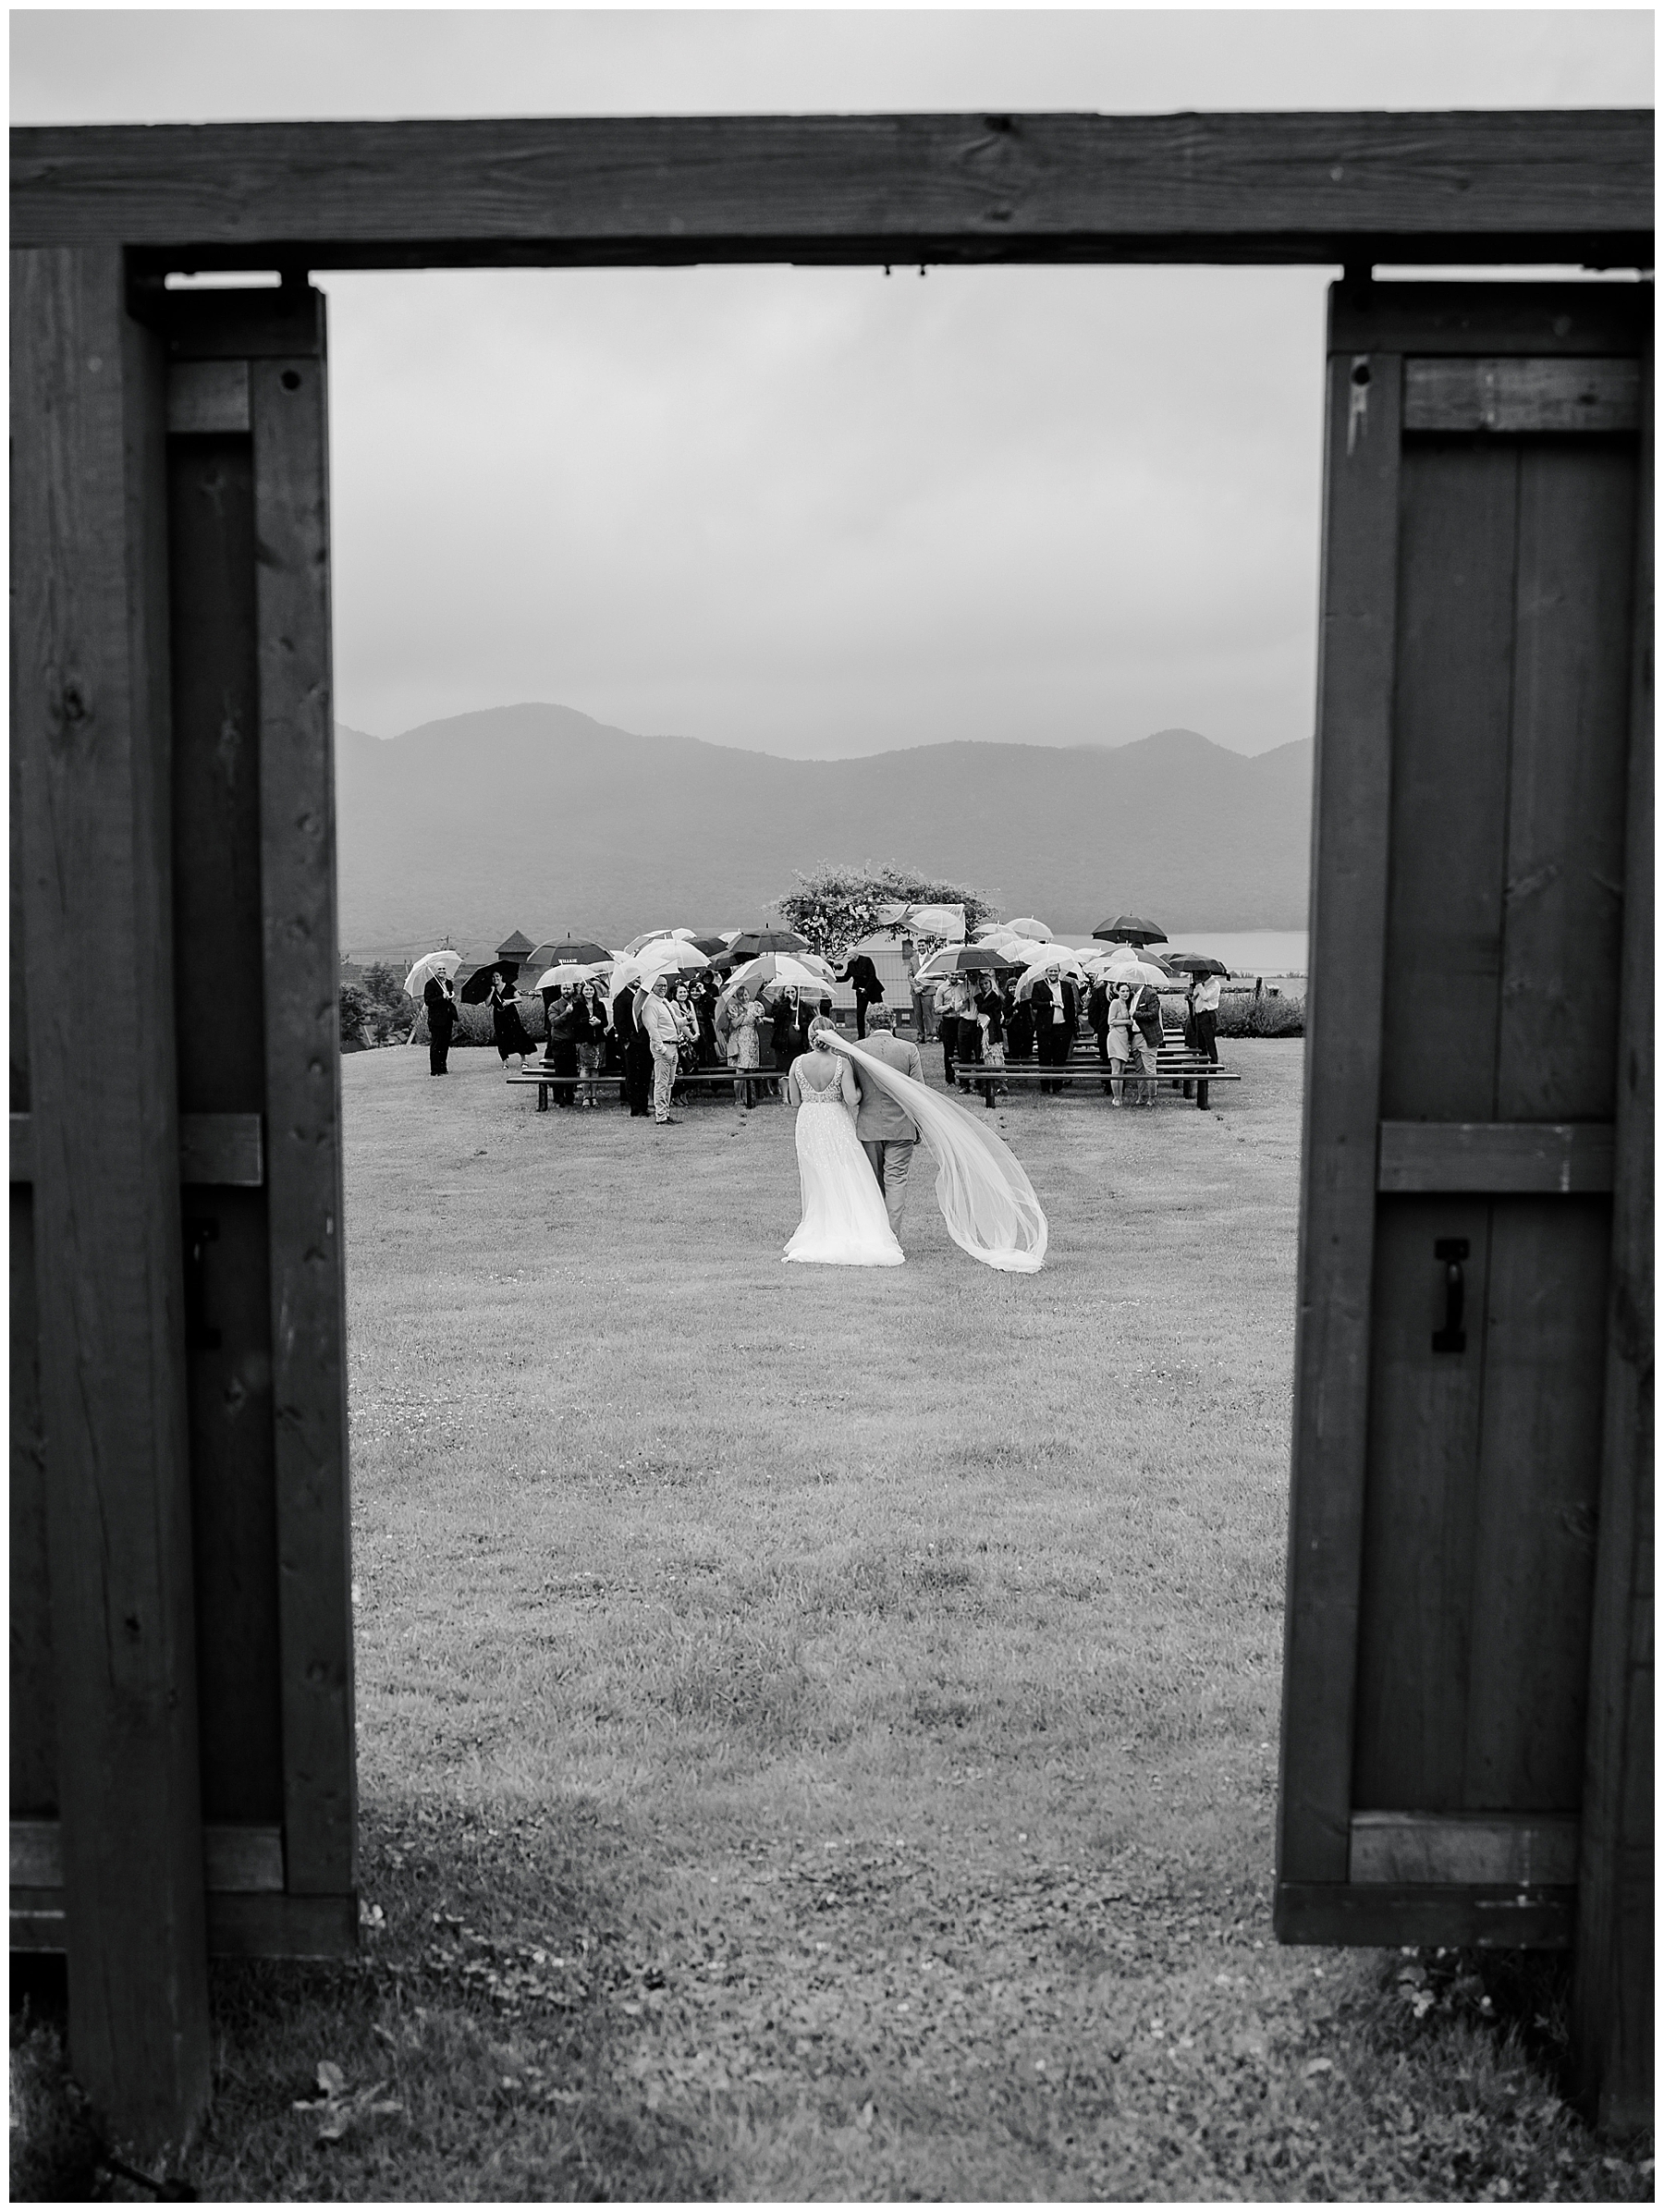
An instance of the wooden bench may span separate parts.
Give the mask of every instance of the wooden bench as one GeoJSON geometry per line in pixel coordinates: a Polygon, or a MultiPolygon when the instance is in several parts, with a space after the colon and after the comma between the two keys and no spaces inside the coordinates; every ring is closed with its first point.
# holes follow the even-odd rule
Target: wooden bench
{"type": "MultiPolygon", "coordinates": [[[[539,1065],[529,1064],[506,1079],[509,1085],[535,1085],[538,1093],[537,1112],[548,1111],[552,1093],[562,1090],[573,1091],[581,1084],[606,1086],[615,1098],[622,1093],[625,1080],[621,1073],[599,1071],[593,1075],[560,1075],[539,1065]]],[[[690,1072],[678,1072],[675,1087],[679,1091],[691,1088],[731,1090],[737,1071],[726,1066],[720,1069],[703,1067],[690,1072]]],[[[759,1084],[784,1082],[784,1071],[770,1068],[740,1071],[741,1077],[759,1084]]]]}
{"type": "MultiPolygon", "coordinates": [[[[1207,1110],[1212,1083],[1242,1082],[1241,1074],[1214,1063],[1181,1043],[1168,1042],[1158,1050],[1156,1072],[1151,1077],[1136,1060],[1124,1063],[1125,1082],[1152,1082],[1179,1088],[1188,1101],[1194,1084],[1197,1109],[1207,1110]]],[[[1060,1065],[1042,1065],[1035,1061],[1009,1062],[1004,1069],[964,1076],[956,1061],[956,1080],[967,1080],[973,1088],[989,1082],[1025,1084],[1051,1082],[1100,1082],[1107,1087],[1111,1080],[1110,1065],[1098,1059],[1095,1042],[1087,1045],[1077,1037],[1070,1060],[1060,1065]]],[[[982,1062],[966,1062],[963,1067],[983,1069],[982,1062]]]]}

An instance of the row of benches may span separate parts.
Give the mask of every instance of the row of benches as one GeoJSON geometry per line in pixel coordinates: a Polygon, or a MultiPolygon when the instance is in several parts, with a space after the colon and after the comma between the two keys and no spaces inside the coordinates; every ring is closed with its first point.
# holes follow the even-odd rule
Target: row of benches
{"type": "MultiPolygon", "coordinates": [[[[985,1069],[978,1063],[965,1063],[960,1079],[977,1087],[991,1082],[1005,1085],[1096,1082],[1107,1087],[1108,1069],[1097,1058],[1095,1042],[1079,1040],[1068,1063],[1043,1066],[1030,1060],[1009,1064],[1002,1070],[985,1069]]],[[[1206,1110],[1212,1083],[1240,1082],[1241,1076],[1197,1055],[1170,1031],[1159,1053],[1155,1082],[1178,1087],[1187,1101],[1193,1095],[1199,1110],[1206,1110]]],[[[540,1063],[529,1062],[521,1070],[508,1077],[510,1084],[536,1085],[538,1112],[546,1111],[556,1091],[574,1091],[581,1084],[605,1088],[610,1097],[620,1093],[624,1078],[617,1071],[588,1076],[558,1075],[540,1063]]],[[[679,1073],[678,1088],[730,1092],[737,1071],[726,1066],[679,1073]]],[[[759,1085],[782,1081],[780,1070],[763,1067],[750,1073],[759,1085]]],[[[1150,1080],[1134,1063],[1129,1063],[1126,1081],[1130,1085],[1150,1080]]]]}

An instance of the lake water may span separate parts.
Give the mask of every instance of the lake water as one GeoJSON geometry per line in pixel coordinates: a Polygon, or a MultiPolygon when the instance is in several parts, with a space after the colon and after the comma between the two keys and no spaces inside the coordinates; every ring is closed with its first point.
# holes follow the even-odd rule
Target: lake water
{"type": "MultiPolygon", "coordinates": [[[[1308,972],[1308,933],[1304,931],[1250,931],[1244,932],[1189,931],[1168,923],[1168,945],[1156,947],[1158,952],[1190,952],[1219,959],[1231,972],[1265,975],[1305,975],[1308,972]]],[[[1059,932],[1060,940],[1082,947],[1093,942],[1089,937],[1059,932]]]]}

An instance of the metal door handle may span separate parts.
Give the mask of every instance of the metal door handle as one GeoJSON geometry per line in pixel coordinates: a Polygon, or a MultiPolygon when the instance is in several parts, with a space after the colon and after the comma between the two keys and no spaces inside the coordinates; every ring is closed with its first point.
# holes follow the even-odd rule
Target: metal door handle
{"type": "Polygon", "coordinates": [[[1470,1246],[1468,1239],[1445,1239],[1437,1240],[1434,1247],[1435,1258],[1445,1265],[1446,1311],[1444,1326],[1432,1334],[1432,1349],[1435,1353],[1462,1353],[1465,1350],[1466,1337],[1462,1326],[1464,1300],[1464,1279],[1462,1264],[1469,1258],[1470,1246]]]}
{"type": "Polygon", "coordinates": [[[217,1350],[221,1346],[221,1331],[207,1325],[205,1318],[205,1247],[219,1238],[217,1219],[199,1219],[187,1222],[185,1288],[187,1349],[217,1350]]]}

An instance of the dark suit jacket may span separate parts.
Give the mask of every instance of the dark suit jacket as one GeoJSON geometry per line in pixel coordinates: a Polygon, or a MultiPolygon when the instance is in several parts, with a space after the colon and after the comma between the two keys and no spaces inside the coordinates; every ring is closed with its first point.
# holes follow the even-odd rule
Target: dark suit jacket
{"type": "MultiPolygon", "coordinates": [[[[1031,994],[1031,1001],[1037,1031],[1043,1033],[1051,1026],[1052,989],[1047,982],[1041,980],[1034,984],[1031,994]]],[[[1063,976],[1058,984],[1068,1033],[1072,1036],[1078,1022],[1079,1003],[1076,987],[1071,978],[1063,976]]]]}
{"type": "Polygon", "coordinates": [[[870,956],[859,953],[850,959],[836,980],[849,983],[859,996],[873,1001],[882,1001],[884,995],[883,986],[870,956]]]}

